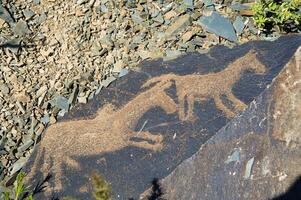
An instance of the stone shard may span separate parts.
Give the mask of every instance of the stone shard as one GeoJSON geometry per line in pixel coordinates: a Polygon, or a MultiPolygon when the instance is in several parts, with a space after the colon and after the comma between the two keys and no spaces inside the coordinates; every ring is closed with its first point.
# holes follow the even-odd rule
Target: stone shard
{"type": "MultiPolygon", "coordinates": [[[[215,134],[236,116],[240,114],[266,87],[271,81],[284,67],[301,43],[300,35],[281,38],[273,42],[253,42],[232,48],[220,47],[213,48],[206,54],[188,54],[165,62],[161,60],[145,61],[137,68],[131,71],[125,76],[111,83],[111,80],[101,83],[96,96],[86,104],[77,105],[56,124],[49,126],[26,166],[24,170],[28,173],[28,181],[33,185],[51,172],[53,176],[45,192],[35,198],[40,199],[48,199],[54,191],[58,197],[73,196],[79,199],[92,199],[90,189],[82,191],[82,188],[92,188],[89,181],[91,171],[96,170],[103,175],[112,187],[113,199],[135,199],[149,187],[153,178],[163,179],[169,175],[181,162],[190,157],[200,149],[205,142],[212,137],[217,138],[219,134],[215,134]]],[[[195,165],[188,169],[182,170],[187,174],[186,181],[182,182],[180,178],[175,177],[175,192],[185,195],[180,186],[192,191],[189,177],[199,180],[193,172],[200,174],[218,175],[200,185],[194,184],[192,188],[203,187],[208,183],[212,184],[227,183],[223,178],[226,174],[231,177],[240,177],[245,175],[247,161],[254,157],[254,164],[246,170],[251,176],[243,181],[251,181],[258,176],[257,162],[260,158],[255,153],[265,146],[258,135],[266,123],[265,119],[261,121],[248,115],[243,123],[248,124],[250,120],[254,128],[253,132],[246,136],[247,141],[228,143],[235,132],[228,131],[220,143],[214,140],[219,145],[209,150],[201,162],[204,166],[195,165]],[[215,171],[208,173],[202,169],[211,170],[217,169],[226,165],[228,170],[232,169],[230,176],[228,171],[215,171]],[[219,164],[212,168],[206,169],[214,160],[219,164]],[[249,149],[243,148],[249,144],[257,145],[249,149]],[[222,148],[224,143],[228,149],[225,152],[222,148]],[[241,170],[239,174],[236,170],[241,170]]],[[[44,122],[32,122],[34,132],[37,136],[45,127],[44,122]]],[[[290,133],[283,134],[275,132],[280,141],[290,137],[288,145],[297,140],[290,133]]],[[[263,173],[272,178],[270,164],[275,160],[266,159],[263,173]]],[[[241,131],[251,127],[251,125],[242,127],[240,123],[233,124],[235,120],[231,124],[241,131]]],[[[230,185],[239,187],[235,178],[230,185]]],[[[171,186],[166,182],[165,186],[168,193],[171,186]]],[[[88,97],[80,91],[78,96],[88,97]]],[[[262,108],[256,108],[251,106],[251,111],[262,108]]],[[[178,197],[169,199],[187,199],[178,197]]]]}
{"type": "Polygon", "coordinates": [[[233,26],[229,20],[228,18],[223,17],[216,12],[211,12],[213,13],[209,16],[204,16],[199,19],[198,22],[203,28],[209,32],[213,33],[219,36],[229,40],[233,42],[237,42],[237,37],[234,30],[233,26]]]}
{"type": "Polygon", "coordinates": [[[2,6],[2,2],[0,2],[0,18],[7,22],[10,26],[13,26],[14,24],[14,20],[11,16],[11,15],[7,9],[2,6]]]}
{"type": "Polygon", "coordinates": [[[27,24],[24,20],[21,20],[17,22],[15,27],[13,29],[14,33],[19,36],[23,36],[29,34],[30,32],[30,31],[27,24]]]}
{"type": "Polygon", "coordinates": [[[233,24],[234,30],[235,28],[236,33],[240,34],[242,33],[245,26],[245,25],[241,17],[239,16],[237,16],[236,19],[233,24]]]}
{"type": "Polygon", "coordinates": [[[197,153],[180,164],[169,176],[162,180],[162,186],[165,192],[165,199],[174,199],[197,200],[201,199],[214,200],[225,199],[223,200],[244,199],[298,199],[300,194],[296,190],[290,197],[290,188],[296,188],[300,187],[301,159],[301,86],[300,82],[301,78],[301,45],[293,57],[288,61],[285,67],[266,90],[257,97],[242,114],[234,119],[224,127],[217,132],[213,137],[201,146],[197,153]],[[240,149],[240,162],[226,162],[233,149],[240,149]]]}
{"type": "Polygon", "coordinates": [[[170,37],[175,34],[182,30],[190,24],[190,17],[187,13],[186,15],[183,15],[178,18],[172,25],[168,27],[165,33],[165,36],[168,40],[168,37],[170,37]]]}

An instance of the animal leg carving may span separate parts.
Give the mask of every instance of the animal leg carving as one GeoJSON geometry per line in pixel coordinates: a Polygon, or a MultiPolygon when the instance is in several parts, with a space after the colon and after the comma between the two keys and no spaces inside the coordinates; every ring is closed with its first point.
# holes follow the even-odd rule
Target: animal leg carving
{"type": "Polygon", "coordinates": [[[157,100],[161,101],[161,107],[165,110],[167,114],[170,114],[176,112],[178,107],[177,105],[171,97],[164,93],[166,92],[162,91],[161,94],[160,96],[159,94],[159,99],[157,100]]]}
{"type": "Polygon", "coordinates": [[[234,105],[236,110],[241,111],[245,109],[246,108],[246,104],[244,103],[233,95],[234,94],[230,92],[226,94],[229,100],[233,102],[234,105]]]}
{"type": "Polygon", "coordinates": [[[147,140],[150,140],[156,143],[160,143],[164,140],[163,139],[162,135],[155,135],[147,131],[141,131],[143,132],[139,132],[135,137],[147,140]]]}
{"type": "Polygon", "coordinates": [[[230,110],[230,109],[225,106],[220,98],[221,97],[215,97],[214,100],[216,105],[218,109],[223,111],[226,115],[227,117],[231,117],[231,118],[235,116],[236,114],[230,110]]]}
{"type": "Polygon", "coordinates": [[[54,164],[53,168],[54,167],[53,171],[54,177],[54,182],[55,184],[54,189],[57,191],[62,191],[63,189],[63,185],[62,181],[63,175],[62,169],[63,169],[62,163],[56,161],[54,157],[54,164]]]}
{"type": "Polygon", "coordinates": [[[133,141],[128,141],[129,145],[132,146],[140,148],[149,150],[154,151],[160,151],[163,149],[163,145],[164,144],[160,143],[151,144],[146,141],[137,142],[133,141]]]}
{"type": "Polygon", "coordinates": [[[194,115],[194,96],[192,95],[188,95],[187,98],[188,109],[187,112],[187,117],[186,117],[188,121],[193,122],[197,119],[194,115]]]}
{"type": "Polygon", "coordinates": [[[185,95],[183,94],[178,94],[179,108],[179,112],[178,110],[179,115],[179,119],[182,121],[183,121],[187,120],[185,118],[185,95]]]}

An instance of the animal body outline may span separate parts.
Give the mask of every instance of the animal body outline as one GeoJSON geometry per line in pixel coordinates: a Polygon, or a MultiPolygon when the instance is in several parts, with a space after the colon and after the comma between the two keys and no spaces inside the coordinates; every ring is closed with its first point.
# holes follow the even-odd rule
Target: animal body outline
{"type": "Polygon", "coordinates": [[[142,87],[143,88],[155,87],[159,91],[161,87],[168,82],[174,81],[175,82],[179,104],[179,110],[178,112],[180,121],[195,121],[196,119],[194,116],[193,111],[195,99],[200,100],[213,99],[218,109],[223,111],[227,117],[233,117],[237,114],[225,106],[220,96],[225,95],[234,105],[235,111],[238,112],[246,108],[246,104],[237,98],[232,92],[232,87],[241,77],[243,70],[252,70],[258,74],[262,74],[266,73],[267,69],[258,59],[255,50],[251,50],[246,54],[239,58],[229,65],[223,70],[219,72],[199,75],[199,74],[180,75],[172,74],[167,74],[155,77],[145,82],[142,87]],[[185,117],[185,101],[187,97],[188,111],[185,117]]]}
{"type": "MultiPolygon", "coordinates": [[[[154,88],[141,93],[127,103],[118,110],[111,104],[107,104],[102,108],[98,110],[95,118],[87,120],[80,120],[61,122],[53,125],[48,128],[40,144],[40,150],[44,150],[44,161],[41,167],[37,161],[42,158],[42,151],[38,151],[31,171],[33,174],[37,172],[39,166],[43,173],[48,172],[53,172],[54,176],[55,184],[54,190],[61,191],[63,187],[62,182],[63,173],[62,168],[64,164],[75,169],[82,168],[74,158],[76,155],[86,156],[115,151],[119,150],[128,146],[132,146],[157,152],[162,150],[163,146],[163,136],[158,134],[153,134],[148,131],[141,131],[137,132],[133,131],[138,121],[143,115],[147,111],[153,107],[158,106],[164,110],[168,115],[177,111],[177,104],[163,91],[158,91],[154,88]],[[138,138],[142,141],[135,141],[130,139],[138,138]],[[58,142],[57,138],[61,138],[58,142]]],[[[172,83],[168,83],[162,87],[169,88],[172,83]]],[[[29,173],[28,178],[30,179],[31,175],[29,173]]]]}

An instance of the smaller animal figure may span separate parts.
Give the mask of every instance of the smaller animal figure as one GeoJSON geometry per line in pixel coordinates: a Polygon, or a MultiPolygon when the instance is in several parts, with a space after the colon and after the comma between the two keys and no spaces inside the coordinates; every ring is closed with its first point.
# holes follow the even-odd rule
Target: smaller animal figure
{"type": "Polygon", "coordinates": [[[156,106],[160,107],[168,114],[173,113],[177,111],[177,106],[173,100],[164,92],[164,88],[169,88],[172,84],[168,82],[161,87],[162,91],[157,91],[155,87],[139,94],[118,110],[113,105],[109,104],[98,110],[96,116],[92,119],[69,121],[63,122],[50,126],[47,130],[40,144],[40,150],[44,150],[45,154],[42,166],[37,165],[38,161],[42,156],[42,151],[38,152],[29,177],[41,170],[43,173],[50,172],[54,174],[55,184],[55,190],[58,191],[62,190],[62,179],[64,178],[62,169],[64,165],[77,169],[81,169],[80,165],[74,158],[77,156],[84,156],[104,154],[104,153],[116,151],[129,146],[137,147],[153,151],[160,151],[163,147],[163,136],[158,134],[153,134],[147,131],[141,131],[137,132],[133,131],[139,119],[150,109],[156,106]],[[138,137],[139,141],[131,140],[138,137]]]}
{"type": "Polygon", "coordinates": [[[168,82],[174,81],[176,86],[177,94],[179,102],[179,119],[183,121],[194,121],[195,119],[193,112],[194,103],[195,99],[199,100],[214,99],[217,108],[221,110],[225,113],[227,117],[233,117],[237,114],[225,106],[221,99],[221,95],[225,95],[233,104],[236,112],[243,110],[246,106],[244,102],[243,102],[233,95],[232,90],[233,85],[238,81],[241,77],[242,72],[246,70],[251,70],[258,74],[263,74],[266,72],[266,68],[257,58],[256,53],[253,49],[244,56],[238,59],[232,63],[226,68],[222,71],[215,73],[211,73],[203,75],[194,74],[181,76],[174,74],[168,74],[153,78],[149,80],[142,86],[143,88],[152,86],[159,91],[163,89],[160,88],[168,82]],[[185,99],[187,99],[188,107],[187,115],[185,117],[185,99]]]}

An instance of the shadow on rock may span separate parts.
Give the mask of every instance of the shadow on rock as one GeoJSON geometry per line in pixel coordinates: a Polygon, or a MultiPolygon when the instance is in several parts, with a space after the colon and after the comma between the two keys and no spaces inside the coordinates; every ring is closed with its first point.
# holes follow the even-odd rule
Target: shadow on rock
{"type": "Polygon", "coordinates": [[[299,176],[296,180],[287,191],[287,192],[279,196],[272,199],[273,200],[300,200],[301,198],[301,176],[299,176]]]}

